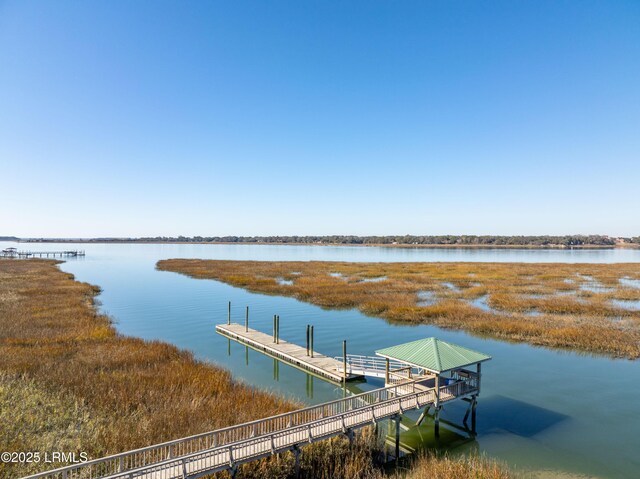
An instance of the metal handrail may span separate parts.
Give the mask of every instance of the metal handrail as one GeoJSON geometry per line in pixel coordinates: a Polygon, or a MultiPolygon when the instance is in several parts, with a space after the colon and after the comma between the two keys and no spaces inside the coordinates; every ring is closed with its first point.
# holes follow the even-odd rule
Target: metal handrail
{"type": "Polygon", "coordinates": [[[478,387],[478,381],[477,377],[471,377],[469,378],[461,379],[457,379],[453,382],[447,385],[440,386],[439,390],[441,399],[443,396],[443,394],[448,394],[453,397],[457,397],[468,394],[472,391],[476,391],[478,387]]]}
{"type": "Polygon", "coordinates": [[[391,396],[396,397],[408,394],[406,383],[382,388],[352,396],[278,415],[158,444],[97,459],[29,476],[29,479],[61,477],[68,479],[83,477],[102,477],[153,464],[176,457],[180,457],[265,435],[317,420],[340,415],[356,409],[387,400],[391,396]]]}
{"type": "MultiPolygon", "coordinates": [[[[369,423],[395,415],[408,409],[421,407],[435,400],[435,388],[416,391],[415,382],[404,387],[412,387],[411,392],[401,396],[391,398],[385,401],[344,413],[340,418],[334,417],[326,418],[316,421],[312,424],[306,424],[275,433],[268,437],[260,437],[237,443],[228,448],[224,447],[182,458],[182,460],[153,467],[151,472],[148,467],[135,472],[144,474],[170,471],[178,465],[186,466],[192,464],[196,467],[189,472],[193,475],[213,472],[231,467],[233,463],[237,464],[289,449],[294,446],[308,443],[323,439],[344,431],[342,429],[347,423],[350,428],[360,427],[369,423]]],[[[440,388],[444,401],[450,400],[443,393],[469,394],[474,389],[465,380],[440,388]]],[[[163,479],[181,478],[180,471],[170,476],[163,475],[163,479]]]]}
{"type": "MultiPolygon", "coordinates": [[[[354,355],[348,354],[346,358],[347,362],[348,372],[350,372],[354,369],[371,370],[371,371],[382,372],[386,370],[386,359],[375,356],[354,355]]],[[[402,369],[410,367],[418,374],[421,370],[400,361],[390,360],[389,365],[391,369],[402,369]]],[[[344,361],[344,356],[337,356],[333,358],[342,364],[344,361]]]]}
{"type": "MultiPolygon", "coordinates": [[[[399,396],[393,396],[383,401],[344,412],[340,415],[323,418],[260,437],[250,438],[246,440],[177,458],[164,461],[110,476],[103,479],[117,479],[137,477],[144,475],[151,475],[165,479],[182,478],[189,464],[195,465],[195,470],[191,470],[188,475],[200,475],[204,473],[212,473],[245,462],[288,449],[296,445],[305,444],[328,438],[338,433],[347,432],[342,429],[348,424],[349,428],[360,427],[380,419],[392,416],[411,408],[421,407],[435,400],[435,389],[415,390],[415,382],[411,391],[399,396]]],[[[394,387],[382,389],[398,389],[394,387]]]]}

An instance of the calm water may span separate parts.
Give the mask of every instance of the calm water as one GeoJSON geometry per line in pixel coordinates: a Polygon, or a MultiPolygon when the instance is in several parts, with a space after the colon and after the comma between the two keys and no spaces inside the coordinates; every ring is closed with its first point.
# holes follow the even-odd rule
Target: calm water
{"type": "MultiPolygon", "coordinates": [[[[305,324],[314,324],[316,349],[326,354],[341,355],[341,340],[347,339],[350,353],[372,354],[375,349],[433,335],[492,355],[494,359],[483,367],[483,388],[478,407],[478,435],[474,440],[453,432],[442,433],[441,445],[455,452],[476,449],[525,469],[590,477],[637,477],[640,469],[640,405],[640,362],[587,356],[489,340],[427,326],[399,326],[352,311],[326,310],[288,298],[253,294],[213,281],[192,279],[173,273],[155,271],[156,260],[176,257],[257,260],[424,261],[631,262],[640,262],[640,250],[541,251],[537,250],[445,250],[342,247],[203,245],[78,245],[87,252],[87,258],[68,261],[61,266],[81,280],[102,286],[103,292],[99,297],[103,311],[111,315],[121,333],[148,339],[160,339],[192,351],[197,357],[228,367],[238,379],[312,404],[343,396],[339,388],[216,335],[213,325],[226,321],[227,301],[232,301],[233,320],[243,322],[245,304],[250,306],[250,326],[267,332],[271,331],[273,313],[281,315],[281,338],[304,344],[305,324]]],[[[402,441],[411,446],[434,443],[431,424],[405,432],[402,441]]],[[[444,417],[459,424],[464,412],[464,403],[445,406],[444,417]]],[[[382,386],[374,381],[352,387],[353,391],[382,386]]],[[[38,250],[63,249],[59,244],[36,245],[38,250]]],[[[0,249],[12,244],[0,242],[0,249]]]]}

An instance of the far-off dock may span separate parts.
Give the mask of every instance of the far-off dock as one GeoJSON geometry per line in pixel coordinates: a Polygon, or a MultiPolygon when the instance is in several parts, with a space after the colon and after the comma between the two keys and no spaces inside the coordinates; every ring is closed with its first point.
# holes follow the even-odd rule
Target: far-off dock
{"type": "Polygon", "coordinates": [[[72,257],[85,257],[85,250],[74,250],[52,251],[19,251],[15,248],[11,247],[0,251],[0,256],[10,258],[30,258],[37,257],[41,258],[72,257]]]}

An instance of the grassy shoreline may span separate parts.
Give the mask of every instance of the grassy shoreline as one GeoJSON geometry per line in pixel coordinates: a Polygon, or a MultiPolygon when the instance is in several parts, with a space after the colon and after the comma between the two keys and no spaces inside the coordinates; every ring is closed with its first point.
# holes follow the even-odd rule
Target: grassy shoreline
{"type": "MultiPolygon", "coordinates": [[[[70,452],[86,452],[93,458],[222,427],[293,409],[298,405],[279,397],[233,381],[229,372],[195,360],[191,354],[161,342],[150,342],[118,335],[107,317],[96,312],[93,302],[99,288],[75,281],[72,276],[59,270],[53,260],[1,260],[0,265],[0,367],[4,398],[13,396],[21,385],[27,397],[38,396],[49,412],[43,415],[37,410],[23,409],[29,401],[3,401],[4,414],[21,419],[12,425],[1,425],[4,451],[57,450],[68,447],[70,452]]],[[[43,465],[22,465],[2,464],[0,471],[13,477],[43,469],[43,465]]]]}
{"type": "Polygon", "coordinates": [[[202,260],[178,259],[158,261],[158,269],[181,273],[195,278],[214,279],[255,292],[288,296],[324,307],[356,308],[364,313],[399,322],[432,324],[442,327],[465,330],[478,335],[542,346],[567,349],[633,359],[640,357],[640,311],[623,307],[640,301],[640,287],[630,286],[640,282],[640,264],[426,263],[275,262],[202,260]]]}
{"type": "MultiPolygon", "coordinates": [[[[95,297],[99,288],[75,281],[72,275],[62,272],[54,260],[26,260],[0,260],[0,450],[12,452],[26,451],[87,453],[90,459],[251,420],[294,409],[299,405],[275,395],[234,381],[228,371],[194,359],[191,354],[165,343],[118,336],[108,317],[95,312],[95,297]]],[[[377,442],[366,428],[351,445],[345,438],[337,438],[304,448],[301,457],[301,470],[304,477],[327,479],[335,477],[373,479],[384,478],[383,469],[375,461],[377,442]]],[[[508,478],[508,470],[494,461],[480,458],[462,459],[430,456],[416,459],[415,467],[394,477],[418,478],[424,470],[439,471],[434,477],[448,478],[465,477],[508,478]]],[[[241,466],[238,477],[255,478],[289,478],[294,476],[294,465],[291,453],[241,466]]],[[[0,463],[0,477],[15,478],[65,464],[22,464],[0,463]]],[[[228,477],[225,472],[215,477],[228,477]]]]}

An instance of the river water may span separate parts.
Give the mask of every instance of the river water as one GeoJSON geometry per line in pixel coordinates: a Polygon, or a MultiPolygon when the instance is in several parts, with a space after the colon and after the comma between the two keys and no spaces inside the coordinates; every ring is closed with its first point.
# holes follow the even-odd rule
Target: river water
{"type": "MultiPolygon", "coordinates": [[[[0,250],[8,246],[34,250],[86,249],[86,258],[68,259],[60,268],[74,274],[77,279],[101,286],[100,309],[112,317],[116,327],[122,334],[169,342],[193,352],[197,357],[229,369],[238,380],[312,404],[343,396],[344,390],[215,334],[214,325],[226,322],[227,302],[232,301],[232,320],[243,323],[245,305],[250,307],[250,327],[270,333],[273,313],[281,316],[281,338],[304,345],[306,324],[314,324],[316,350],[329,355],[340,355],[342,340],[347,339],[350,354],[372,354],[377,349],[432,335],[491,355],[493,359],[483,366],[483,384],[478,406],[477,437],[453,429],[443,432],[439,445],[456,454],[475,449],[522,469],[544,476],[634,478],[640,476],[640,361],[618,360],[497,341],[429,326],[398,325],[351,310],[327,310],[286,297],[255,294],[211,280],[195,280],[176,273],[156,271],[156,261],[169,258],[196,258],[250,260],[423,261],[583,262],[587,263],[640,262],[640,250],[524,250],[448,249],[306,246],[152,244],[24,244],[0,243],[0,250]]],[[[432,422],[428,421],[424,426],[403,432],[403,444],[410,447],[434,446],[432,422]]],[[[443,418],[460,425],[467,404],[460,402],[444,406],[443,418]]],[[[352,392],[383,386],[376,380],[352,386],[352,392]]],[[[418,416],[415,412],[404,419],[405,426],[418,416]]]]}

